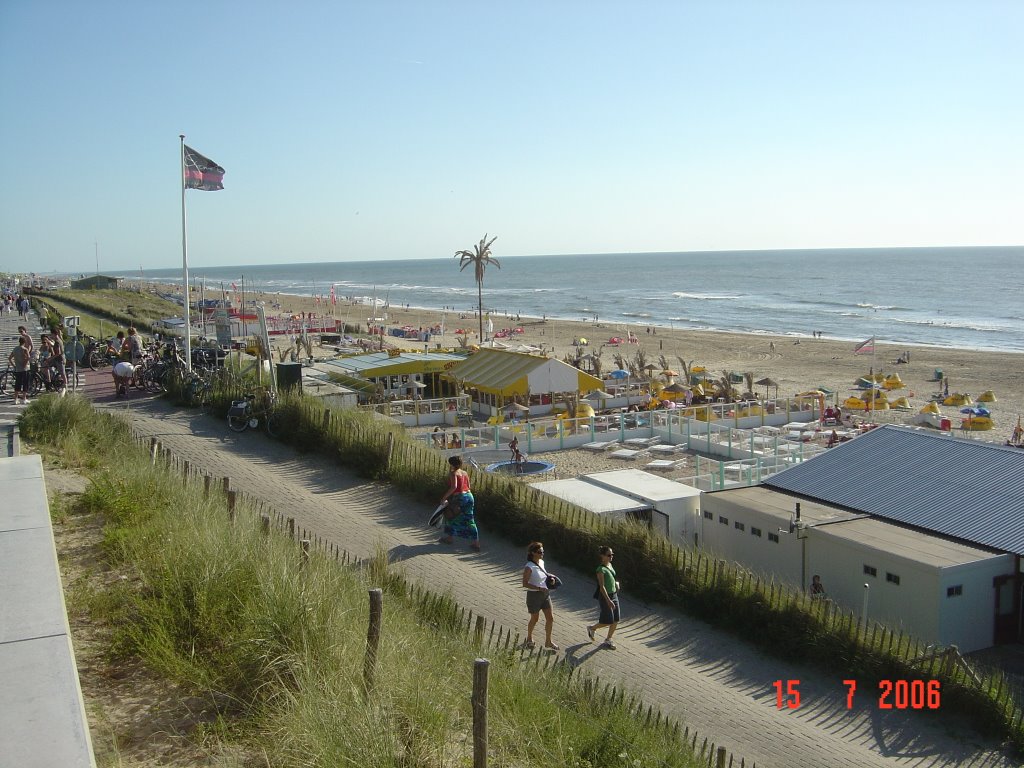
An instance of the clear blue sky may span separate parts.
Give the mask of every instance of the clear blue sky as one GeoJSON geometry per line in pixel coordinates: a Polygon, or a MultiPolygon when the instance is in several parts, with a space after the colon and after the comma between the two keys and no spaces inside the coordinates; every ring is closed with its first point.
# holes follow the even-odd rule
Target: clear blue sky
{"type": "Polygon", "coordinates": [[[172,267],[181,261],[179,137],[226,168],[224,192],[188,192],[189,261],[194,266],[319,261],[444,257],[496,233],[495,255],[730,249],[952,245],[1020,245],[1024,239],[1024,2],[864,2],[456,2],[110,2],[106,0],[4,0],[0,5],[0,138],[7,149],[6,181],[0,193],[0,271],[92,271],[97,240],[101,270],[172,267]]]}

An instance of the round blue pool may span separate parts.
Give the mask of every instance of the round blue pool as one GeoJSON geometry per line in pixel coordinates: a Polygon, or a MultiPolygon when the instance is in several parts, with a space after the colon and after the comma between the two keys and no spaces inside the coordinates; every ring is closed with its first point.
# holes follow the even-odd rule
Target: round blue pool
{"type": "Polygon", "coordinates": [[[502,461],[490,464],[485,467],[487,472],[498,473],[513,475],[534,475],[541,474],[552,471],[555,465],[550,462],[528,459],[522,462],[502,461]]]}

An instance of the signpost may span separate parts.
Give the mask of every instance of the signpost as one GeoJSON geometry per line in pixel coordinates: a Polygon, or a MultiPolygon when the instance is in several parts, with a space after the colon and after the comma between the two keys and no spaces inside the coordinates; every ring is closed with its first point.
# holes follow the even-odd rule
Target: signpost
{"type": "Polygon", "coordinates": [[[80,316],[66,316],[63,320],[64,327],[68,333],[64,334],[69,337],[65,342],[65,355],[68,355],[68,342],[71,341],[72,375],[72,390],[77,392],[77,365],[79,353],[78,349],[81,345],[78,339],[78,328],[80,324],[80,316]]]}

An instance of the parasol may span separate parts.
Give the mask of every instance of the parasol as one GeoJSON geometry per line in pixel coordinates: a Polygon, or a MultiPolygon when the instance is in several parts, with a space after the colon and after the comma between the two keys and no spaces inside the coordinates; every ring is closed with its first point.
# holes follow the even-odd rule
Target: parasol
{"type": "Polygon", "coordinates": [[[991,414],[988,409],[980,406],[971,406],[960,409],[960,413],[969,415],[989,417],[991,414]]]}
{"type": "Polygon", "coordinates": [[[776,391],[776,398],[778,395],[778,389],[779,385],[777,381],[769,377],[765,377],[755,382],[754,381],[755,385],[762,385],[766,387],[765,397],[767,400],[768,392],[768,387],[775,387],[776,391]]]}
{"type": "Polygon", "coordinates": [[[617,370],[610,371],[607,375],[609,378],[618,379],[624,379],[629,377],[629,372],[621,369],[615,369],[617,370]]]}

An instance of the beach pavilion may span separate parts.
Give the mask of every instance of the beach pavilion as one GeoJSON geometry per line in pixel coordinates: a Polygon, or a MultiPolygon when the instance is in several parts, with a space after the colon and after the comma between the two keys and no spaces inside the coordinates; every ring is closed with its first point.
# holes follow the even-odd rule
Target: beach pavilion
{"type": "Polygon", "coordinates": [[[531,415],[545,415],[551,412],[553,404],[569,397],[579,397],[591,391],[600,389],[603,381],[559,360],[538,355],[503,350],[483,348],[449,370],[447,376],[458,384],[459,388],[469,393],[478,410],[497,416],[507,404],[517,403],[529,405],[531,415]]]}
{"type": "Polygon", "coordinates": [[[317,363],[314,367],[335,381],[355,389],[369,399],[374,396],[429,399],[449,396],[457,394],[448,379],[443,376],[444,372],[466,359],[465,355],[436,352],[422,352],[389,350],[339,358],[317,363]]]}

